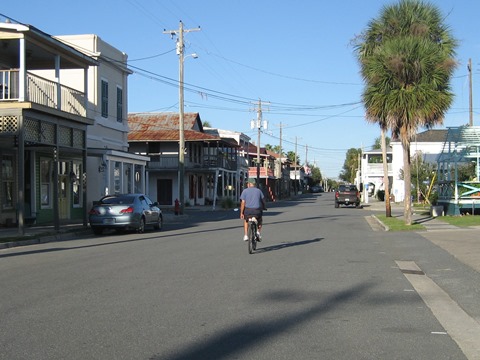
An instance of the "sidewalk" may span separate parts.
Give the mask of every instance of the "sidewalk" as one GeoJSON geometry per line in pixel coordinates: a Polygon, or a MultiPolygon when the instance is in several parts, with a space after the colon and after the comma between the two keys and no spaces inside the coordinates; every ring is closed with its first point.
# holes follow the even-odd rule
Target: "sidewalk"
{"type": "MultiPolygon", "coordinates": [[[[425,230],[417,231],[417,233],[443,249],[463,263],[469,266],[476,271],[480,273],[480,239],[479,234],[480,228],[476,227],[461,228],[456,226],[451,225],[429,215],[414,213],[411,218],[425,227],[425,230]]],[[[372,217],[376,213],[381,214],[385,214],[385,203],[376,200],[369,199],[369,203],[364,204],[364,209],[373,212],[372,217]]],[[[392,203],[392,216],[403,218],[403,204],[396,203],[392,203]]]]}
{"type": "MultiPolygon", "coordinates": [[[[83,226],[83,222],[62,224],[59,230],[55,230],[54,225],[35,225],[25,227],[23,236],[19,234],[19,231],[17,227],[8,227],[0,228],[0,250],[13,247],[30,245],[58,241],[63,241],[84,238],[94,237],[94,234],[89,226],[83,226]]],[[[163,212],[164,222],[172,223],[172,222],[185,219],[188,215],[182,215],[176,216],[171,212],[163,212]]]]}

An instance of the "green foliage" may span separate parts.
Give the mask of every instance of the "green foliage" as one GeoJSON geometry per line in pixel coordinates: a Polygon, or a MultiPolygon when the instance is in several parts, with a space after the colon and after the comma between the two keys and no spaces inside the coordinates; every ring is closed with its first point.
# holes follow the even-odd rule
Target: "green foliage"
{"type": "Polygon", "coordinates": [[[361,154],[361,149],[350,148],[347,152],[345,161],[341,173],[339,174],[339,178],[344,181],[349,183],[353,183],[355,179],[357,169],[359,169],[359,158],[361,154]]]}
{"type": "Polygon", "coordinates": [[[311,169],[312,173],[311,175],[313,184],[317,184],[321,182],[322,180],[322,175],[319,168],[315,166],[312,166],[311,169]]]}
{"type": "MultiPolygon", "coordinates": [[[[367,121],[379,124],[380,128],[390,130],[393,138],[399,138],[405,153],[410,151],[410,143],[419,126],[429,128],[441,122],[453,101],[453,94],[450,89],[450,80],[456,66],[455,53],[457,43],[447,25],[443,23],[446,17],[432,3],[414,0],[401,0],[397,3],[384,6],[377,18],[370,21],[366,29],[356,40],[355,48],[365,83],[362,97],[366,110],[367,121]]],[[[410,199],[411,185],[409,157],[404,159],[405,183],[405,197],[410,199]]],[[[405,201],[405,222],[411,221],[410,203],[405,201]]]]}
{"type": "Polygon", "coordinates": [[[228,197],[221,199],[221,207],[224,209],[230,209],[235,207],[236,205],[234,199],[228,197]]]}
{"type": "Polygon", "coordinates": [[[406,225],[402,219],[395,217],[386,217],[386,215],[382,214],[376,214],[376,216],[382,223],[388,227],[389,231],[414,231],[423,230],[426,228],[422,225],[417,223],[415,223],[411,225],[406,225]]]}
{"type": "Polygon", "coordinates": [[[468,181],[473,181],[476,177],[476,163],[472,162],[471,162],[463,164],[457,166],[458,180],[459,182],[468,181]]]}
{"type": "MultiPolygon", "coordinates": [[[[413,193],[416,197],[417,202],[425,201],[428,196],[428,202],[430,203],[437,200],[438,196],[433,193],[429,194],[428,192],[429,190],[436,171],[436,164],[428,163],[423,160],[423,155],[421,152],[417,152],[411,159],[411,182],[413,193]]],[[[402,168],[400,171],[400,179],[404,179],[404,173],[402,168]]]]}
{"type": "MultiPolygon", "coordinates": [[[[377,149],[381,149],[381,137],[377,137],[375,140],[374,144],[372,149],[376,150],[377,149]]],[[[387,149],[390,145],[391,140],[389,136],[385,137],[385,138],[387,149]]]]}
{"type": "Polygon", "coordinates": [[[279,145],[276,145],[274,146],[270,144],[266,144],[265,147],[265,149],[273,152],[277,154],[282,155],[281,152],[282,149],[281,148],[279,145]]]}
{"type": "Polygon", "coordinates": [[[291,161],[292,165],[294,165],[296,159],[297,167],[299,163],[300,165],[300,157],[293,151],[289,151],[287,154],[287,158],[291,161]]]}
{"type": "Polygon", "coordinates": [[[480,216],[464,215],[462,216],[447,216],[437,217],[438,220],[448,223],[452,225],[460,227],[479,226],[480,224],[480,216]]]}

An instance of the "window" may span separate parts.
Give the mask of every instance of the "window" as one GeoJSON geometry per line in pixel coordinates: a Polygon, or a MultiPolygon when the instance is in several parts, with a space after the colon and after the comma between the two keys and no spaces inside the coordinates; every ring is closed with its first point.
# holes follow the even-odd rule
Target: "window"
{"type": "Polygon", "coordinates": [[[101,113],[102,117],[108,118],[108,82],[104,80],[102,80],[101,83],[101,113]]]}
{"type": "Polygon", "coordinates": [[[115,162],[114,168],[113,171],[114,190],[114,194],[118,194],[122,193],[122,192],[121,185],[122,187],[121,180],[121,176],[120,178],[121,170],[121,162],[115,162]]]}
{"type": "Polygon", "coordinates": [[[117,122],[123,123],[123,89],[117,87],[117,122]]]}
{"type": "Polygon", "coordinates": [[[1,188],[0,192],[2,201],[2,209],[12,209],[14,206],[14,176],[13,155],[5,155],[2,157],[1,180],[1,188]]]}
{"type": "Polygon", "coordinates": [[[40,160],[40,185],[41,207],[44,208],[52,208],[52,190],[51,188],[53,183],[52,176],[52,161],[45,159],[40,160]]]}
{"type": "Polygon", "coordinates": [[[70,175],[70,179],[72,183],[73,201],[73,206],[74,208],[78,208],[82,207],[82,200],[83,192],[82,194],[83,189],[82,184],[82,170],[81,172],[82,167],[80,163],[76,162],[72,162],[72,170],[70,175]]]}

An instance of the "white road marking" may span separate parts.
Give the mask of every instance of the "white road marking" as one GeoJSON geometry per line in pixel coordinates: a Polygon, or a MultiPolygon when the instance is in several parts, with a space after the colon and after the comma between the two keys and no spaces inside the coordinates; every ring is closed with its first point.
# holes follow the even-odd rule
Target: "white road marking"
{"type": "Polygon", "coordinates": [[[448,294],[426,275],[419,275],[423,273],[416,263],[412,261],[396,261],[399,268],[423,300],[446,331],[457,344],[468,359],[473,360],[480,360],[480,324],[466,313],[456,302],[452,300],[448,294]]]}

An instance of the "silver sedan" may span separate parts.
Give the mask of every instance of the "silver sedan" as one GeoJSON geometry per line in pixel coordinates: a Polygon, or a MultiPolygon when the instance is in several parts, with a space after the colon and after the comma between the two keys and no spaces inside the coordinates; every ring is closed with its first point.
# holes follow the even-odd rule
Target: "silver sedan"
{"type": "Polygon", "coordinates": [[[139,233],[143,233],[146,226],[153,226],[154,229],[160,230],[163,225],[163,216],[157,202],[153,202],[144,194],[115,194],[102,197],[99,201],[95,202],[89,213],[89,222],[94,234],[99,235],[103,233],[104,229],[129,230],[133,230],[139,233]]]}

